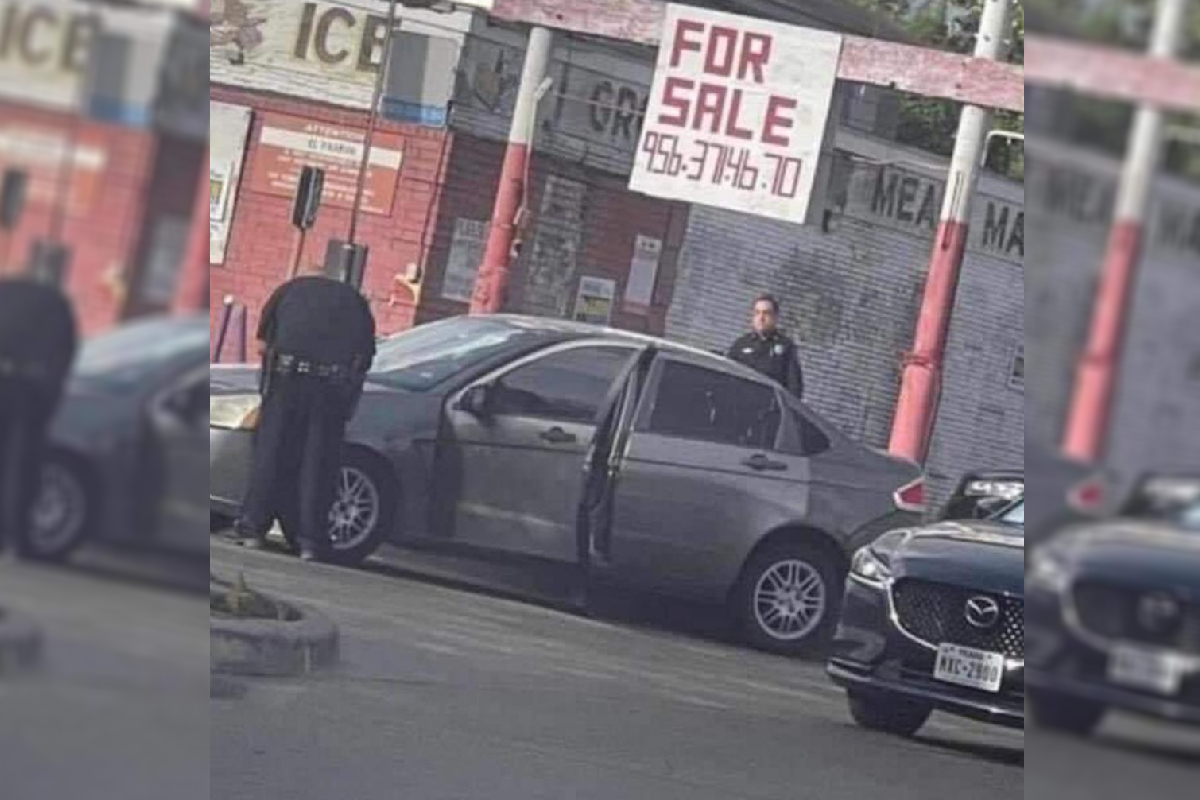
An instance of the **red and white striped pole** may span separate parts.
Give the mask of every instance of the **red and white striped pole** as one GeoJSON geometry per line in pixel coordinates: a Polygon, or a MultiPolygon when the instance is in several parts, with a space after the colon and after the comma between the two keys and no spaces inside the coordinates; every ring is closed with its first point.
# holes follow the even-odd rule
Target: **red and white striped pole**
{"type": "MultiPolygon", "coordinates": [[[[923,302],[919,314],[913,349],[905,358],[902,383],[893,422],[890,444],[891,453],[923,463],[927,455],[941,389],[944,355],[959,276],[967,242],[971,206],[992,114],[990,110],[966,104],[962,110],[934,247],[926,280],[923,302]]],[[[976,57],[999,61],[1007,54],[1011,0],[985,0],[974,53],[976,57]]]]}
{"type": "Polygon", "coordinates": [[[553,44],[553,34],[548,28],[534,27],[530,31],[523,69],[485,251],[475,284],[470,306],[470,314],[496,313],[502,310],[506,301],[519,214],[524,204],[529,163],[536,126],[537,110],[542,86],[546,78],[553,44]]]}
{"type": "MultiPolygon", "coordinates": [[[[1063,442],[1064,455],[1091,464],[1102,457],[1112,409],[1120,363],[1120,354],[1143,241],[1144,222],[1154,179],[1159,168],[1164,141],[1165,121],[1163,112],[1155,107],[1141,106],[1135,116],[1119,186],[1114,218],[1094,307],[1088,341],[1079,365],[1063,442]]],[[[1152,58],[1167,60],[1174,58],[1182,45],[1187,0],[1159,0],[1149,51],[1152,58]]]]}

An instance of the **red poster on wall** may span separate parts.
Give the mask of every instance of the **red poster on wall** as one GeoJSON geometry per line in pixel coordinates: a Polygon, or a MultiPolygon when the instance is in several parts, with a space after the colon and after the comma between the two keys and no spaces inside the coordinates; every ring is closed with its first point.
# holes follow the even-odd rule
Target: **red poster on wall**
{"type": "MultiPolygon", "coordinates": [[[[265,114],[258,138],[257,149],[250,172],[250,187],[252,191],[288,197],[293,197],[303,167],[309,165],[321,168],[326,172],[322,203],[331,207],[352,208],[365,138],[365,130],[334,125],[314,120],[279,114],[265,114]]],[[[368,214],[391,215],[403,156],[403,136],[376,132],[373,138],[361,209],[368,214]]]]}
{"type": "Polygon", "coordinates": [[[86,216],[95,206],[108,157],[103,138],[82,130],[73,138],[63,131],[39,126],[14,123],[0,126],[0,174],[10,169],[21,170],[29,175],[28,205],[32,208],[48,208],[58,203],[60,198],[68,198],[69,213],[78,216],[86,216]]]}

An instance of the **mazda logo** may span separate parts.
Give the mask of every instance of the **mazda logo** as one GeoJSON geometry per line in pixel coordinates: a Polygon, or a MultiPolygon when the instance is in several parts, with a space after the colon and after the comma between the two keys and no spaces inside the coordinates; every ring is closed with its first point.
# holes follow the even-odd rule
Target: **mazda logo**
{"type": "Polygon", "coordinates": [[[965,607],[965,618],[970,625],[981,630],[986,630],[995,627],[1000,618],[1000,607],[995,599],[985,596],[976,596],[967,600],[965,607]]]}
{"type": "Polygon", "coordinates": [[[1142,628],[1148,632],[1156,634],[1168,634],[1180,620],[1182,610],[1178,601],[1172,596],[1162,593],[1156,593],[1143,596],[1137,605],[1137,619],[1142,628]]]}

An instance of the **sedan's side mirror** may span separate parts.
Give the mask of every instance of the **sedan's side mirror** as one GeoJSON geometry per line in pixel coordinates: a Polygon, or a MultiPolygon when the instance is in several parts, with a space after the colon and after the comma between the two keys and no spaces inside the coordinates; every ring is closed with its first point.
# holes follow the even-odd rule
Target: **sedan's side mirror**
{"type": "Polygon", "coordinates": [[[480,384],[471,387],[461,396],[457,404],[458,409],[477,417],[486,417],[490,412],[492,396],[492,387],[486,384],[480,384]]]}

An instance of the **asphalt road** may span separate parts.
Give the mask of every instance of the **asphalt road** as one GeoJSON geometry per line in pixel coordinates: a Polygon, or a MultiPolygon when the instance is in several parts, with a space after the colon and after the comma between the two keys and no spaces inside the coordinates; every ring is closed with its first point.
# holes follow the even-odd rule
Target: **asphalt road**
{"type": "Polygon", "coordinates": [[[841,693],[826,681],[819,664],[795,662],[672,631],[596,621],[534,605],[373,572],[302,564],[277,553],[247,551],[215,542],[211,560],[217,573],[243,572],[252,587],[316,606],[341,625],[343,664],[332,674],[299,680],[213,679],[211,796],[231,800],[354,798],[358,800],[527,800],[546,799],[686,800],[918,798],[1013,798],[1023,794],[1025,753],[1021,734],[936,716],[920,738],[910,742],[864,732],[849,723],[841,693]]]}
{"type": "Polygon", "coordinates": [[[37,623],[44,636],[44,659],[38,671],[0,678],[0,795],[7,800],[38,800],[78,798],[93,800],[199,800],[210,798],[208,780],[209,701],[207,569],[206,563],[84,552],[75,567],[56,569],[0,562],[0,609],[17,610],[37,623]]]}
{"type": "Polygon", "coordinates": [[[1110,717],[1094,739],[1082,740],[1038,730],[1030,731],[1027,736],[1030,753],[1025,782],[1025,800],[1174,800],[1195,795],[1200,784],[1200,731],[1122,715],[1110,717]]]}

